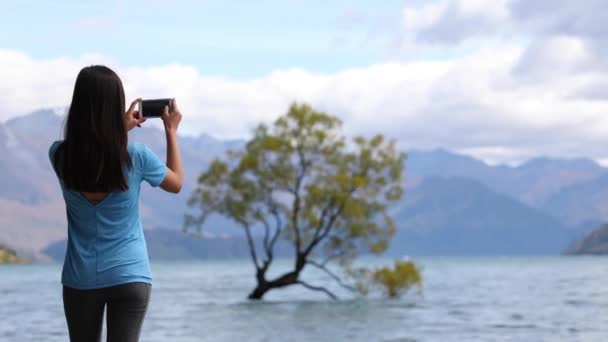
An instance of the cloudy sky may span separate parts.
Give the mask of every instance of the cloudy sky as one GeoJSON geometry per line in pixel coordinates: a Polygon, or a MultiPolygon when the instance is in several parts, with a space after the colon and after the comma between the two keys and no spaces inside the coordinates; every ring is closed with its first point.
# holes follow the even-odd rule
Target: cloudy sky
{"type": "Polygon", "coordinates": [[[514,163],[539,155],[558,157],[588,157],[608,162],[608,24],[608,0],[436,0],[421,1],[369,0],[279,0],[149,1],[88,1],[70,0],[50,2],[23,0],[4,4],[0,40],[0,121],[44,107],[67,106],[78,69],[91,64],[106,64],[118,72],[126,88],[127,98],[176,96],[184,112],[183,133],[190,134],[207,133],[220,138],[246,137],[256,122],[269,121],[283,113],[292,100],[306,101],[343,119],[348,134],[384,133],[398,139],[404,148],[446,148],[467,153],[491,162],[514,163]]]}

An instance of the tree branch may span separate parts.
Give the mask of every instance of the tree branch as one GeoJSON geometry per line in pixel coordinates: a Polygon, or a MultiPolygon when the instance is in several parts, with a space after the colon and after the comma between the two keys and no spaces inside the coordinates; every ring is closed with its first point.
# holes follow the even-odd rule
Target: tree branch
{"type": "Polygon", "coordinates": [[[272,211],[273,217],[274,215],[276,227],[275,232],[270,242],[270,249],[272,250],[282,231],[282,226],[283,226],[281,218],[275,207],[272,211]]]}
{"type": "Polygon", "coordinates": [[[320,264],[324,266],[326,266],[329,262],[330,261],[338,257],[342,256],[346,254],[346,252],[347,251],[343,250],[338,251],[340,252],[334,253],[326,257],[320,264]]]}
{"type": "Polygon", "coordinates": [[[265,229],[264,233],[263,242],[263,246],[266,253],[268,259],[272,259],[272,252],[270,249],[269,241],[270,231],[270,227],[266,219],[261,214],[260,219],[260,220],[263,224],[265,229]]]}
{"type": "Polygon", "coordinates": [[[303,281],[299,280],[296,283],[301,285],[309,289],[314,291],[318,291],[323,292],[328,295],[331,299],[336,300],[338,299],[338,297],[330,291],[324,287],[320,286],[314,286],[307,283],[303,281]]]}
{"type": "Polygon", "coordinates": [[[327,236],[331,230],[336,220],[342,212],[344,208],[346,201],[347,200],[345,200],[340,207],[331,217],[327,225],[321,234],[317,234],[319,235],[314,239],[312,241],[309,246],[305,249],[304,254],[305,255],[307,256],[313,250],[315,246],[327,236]]]}
{"type": "Polygon", "coordinates": [[[242,223],[245,230],[250,251],[250,254],[252,261],[257,269],[260,269],[258,262],[256,250],[251,233],[250,229],[249,224],[245,223],[242,223]]]}
{"type": "Polygon", "coordinates": [[[292,224],[294,228],[296,247],[296,253],[298,256],[301,252],[301,244],[302,246],[301,234],[298,223],[298,215],[299,215],[301,199],[300,194],[300,190],[308,168],[309,164],[306,159],[304,154],[303,147],[303,143],[301,140],[301,132],[299,132],[297,137],[298,141],[296,145],[296,151],[299,158],[299,168],[296,172],[296,181],[295,185],[293,211],[292,220],[292,224]]]}
{"type": "Polygon", "coordinates": [[[300,201],[301,203],[300,192],[301,182],[304,175],[297,175],[296,181],[294,195],[292,218],[292,225],[294,230],[295,238],[296,249],[296,253],[299,254],[301,250],[301,237],[298,225],[298,219],[300,208],[300,201]]]}
{"type": "Polygon", "coordinates": [[[328,205],[323,208],[319,222],[319,224],[316,229],[312,240],[314,241],[319,235],[325,223],[325,220],[330,208],[333,206],[333,198],[329,201],[328,205]]]}
{"type": "Polygon", "coordinates": [[[336,220],[342,213],[345,207],[346,203],[352,196],[352,195],[357,188],[353,187],[349,192],[349,196],[342,201],[339,208],[331,217],[329,221],[327,226],[321,234],[316,237],[318,238],[313,239],[309,246],[305,250],[303,254],[306,256],[313,250],[313,248],[329,234],[336,220]]]}
{"type": "Polygon", "coordinates": [[[324,265],[316,262],[312,260],[307,260],[307,263],[325,272],[326,273],[333,279],[342,287],[353,292],[357,291],[354,287],[343,282],[342,279],[330,270],[324,265]]]}

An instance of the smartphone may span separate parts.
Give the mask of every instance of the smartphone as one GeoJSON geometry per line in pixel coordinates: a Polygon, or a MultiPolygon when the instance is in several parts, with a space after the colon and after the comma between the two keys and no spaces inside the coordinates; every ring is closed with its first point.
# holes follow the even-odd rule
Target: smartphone
{"type": "Polygon", "coordinates": [[[172,98],[163,98],[161,99],[153,99],[143,100],[139,103],[139,107],[138,109],[140,114],[145,118],[149,118],[162,117],[163,113],[164,107],[167,106],[171,109],[172,103],[172,98]]]}

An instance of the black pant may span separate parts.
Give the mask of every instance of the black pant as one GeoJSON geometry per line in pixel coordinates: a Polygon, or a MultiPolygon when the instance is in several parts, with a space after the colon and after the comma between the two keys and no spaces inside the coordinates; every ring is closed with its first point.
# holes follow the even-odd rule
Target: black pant
{"type": "Polygon", "coordinates": [[[138,342],[142,325],[150,298],[151,286],[145,283],[138,282],[90,290],[79,290],[63,286],[63,295],[64,309],[71,342],[100,342],[104,310],[107,304],[107,342],[138,342]]]}

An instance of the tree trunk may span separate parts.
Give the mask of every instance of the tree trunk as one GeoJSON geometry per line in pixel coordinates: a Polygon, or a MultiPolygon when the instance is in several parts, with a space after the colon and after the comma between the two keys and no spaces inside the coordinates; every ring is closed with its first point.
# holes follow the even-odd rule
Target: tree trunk
{"type": "Polygon", "coordinates": [[[257,285],[255,289],[249,294],[248,298],[252,300],[258,300],[262,299],[266,292],[270,290],[275,288],[279,288],[295,284],[298,282],[299,272],[293,271],[286,273],[279,277],[271,281],[267,281],[265,278],[265,269],[258,269],[256,276],[257,281],[257,285]]]}
{"type": "Polygon", "coordinates": [[[261,300],[266,292],[268,292],[271,288],[267,282],[261,284],[260,285],[259,283],[253,291],[249,294],[248,299],[253,300],[261,300]]]}

